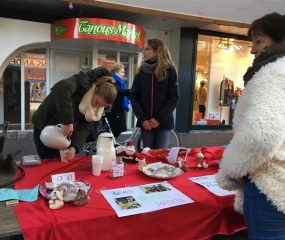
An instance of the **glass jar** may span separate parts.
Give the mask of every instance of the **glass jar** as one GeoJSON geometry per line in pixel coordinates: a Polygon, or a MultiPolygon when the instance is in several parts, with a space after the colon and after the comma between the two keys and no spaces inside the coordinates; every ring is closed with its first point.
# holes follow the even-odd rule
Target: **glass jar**
{"type": "Polygon", "coordinates": [[[146,162],[145,158],[141,159],[138,159],[138,164],[139,162],[138,169],[140,171],[142,171],[145,166],[146,168],[146,162]]]}
{"type": "Polygon", "coordinates": [[[203,164],[204,156],[200,151],[198,154],[197,152],[196,159],[196,169],[198,170],[202,170],[203,168],[203,164]]]}
{"type": "Polygon", "coordinates": [[[113,178],[119,178],[123,176],[125,171],[125,165],[123,161],[122,162],[122,157],[120,156],[114,156],[111,158],[110,177],[113,178]]]}

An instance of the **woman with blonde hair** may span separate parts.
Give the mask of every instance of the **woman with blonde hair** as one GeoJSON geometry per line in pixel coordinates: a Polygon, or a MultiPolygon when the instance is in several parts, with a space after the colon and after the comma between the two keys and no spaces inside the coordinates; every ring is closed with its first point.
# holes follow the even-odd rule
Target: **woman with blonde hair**
{"type": "Polygon", "coordinates": [[[51,91],[38,108],[32,117],[32,122],[34,125],[34,140],[39,155],[42,159],[53,158],[59,158],[60,154],[58,149],[53,149],[43,144],[40,138],[41,132],[48,125],[60,125],[64,135],[70,137],[71,143],[65,156],[66,161],[74,158],[75,154],[79,152],[82,148],[94,122],[99,121],[102,115],[104,108],[112,104],[116,98],[117,92],[116,88],[114,84],[115,80],[111,76],[110,72],[105,67],[100,67],[93,69],[83,66],[79,73],[58,82],[51,88],[51,91]]]}
{"type": "Polygon", "coordinates": [[[122,132],[127,131],[126,120],[126,114],[129,110],[129,98],[128,98],[130,91],[131,90],[126,87],[124,80],[125,74],[125,66],[121,63],[116,63],[112,65],[111,69],[111,73],[112,77],[116,80],[115,85],[117,88],[117,96],[113,104],[112,103],[112,107],[111,111],[106,113],[106,115],[110,125],[115,138],[117,138],[122,132]]]}
{"type": "Polygon", "coordinates": [[[143,51],[143,59],[140,66],[137,71],[131,90],[130,97],[131,104],[137,119],[137,127],[141,127],[141,133],[144,147],[148,147],[152,149],[168,148],[169,139],[171,130],[174,128],[174,118],[173,113],[178,103],[180,95],[179,90],[177,72],[174,62],[172,60],[168,49],[163,41],[159,39],[148,39],[143,51]]]}

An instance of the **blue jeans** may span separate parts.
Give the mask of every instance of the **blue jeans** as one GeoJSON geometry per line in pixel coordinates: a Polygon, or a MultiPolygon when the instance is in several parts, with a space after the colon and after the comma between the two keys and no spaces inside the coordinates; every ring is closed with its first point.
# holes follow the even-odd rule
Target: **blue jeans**
{"type": "Polygon", "coordinates": [[[285,214],[277,210],[277,209],[271,202],[267,200],[265,195],[258,190],[255,184],[251,182],[247,179],[245,184],[243,188],[244,194],[244,215],[248,233],[250,240],[285,240],[285,214]]]}
{"type": "Polygon", "coordinates": [[[141,135],[143,143],[143,148],[148,147],[151,149],[162,149],[160,148],[168,149],[170,134],[171,130],[159,130],[155,129],[149,130],[144,130],[142,127],[141,129],[141,135]]]}

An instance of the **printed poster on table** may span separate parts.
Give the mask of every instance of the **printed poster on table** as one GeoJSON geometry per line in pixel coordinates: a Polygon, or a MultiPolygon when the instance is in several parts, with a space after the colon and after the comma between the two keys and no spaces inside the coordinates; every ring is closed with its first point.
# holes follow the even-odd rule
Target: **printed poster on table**
{"type": "Polygon", "coordinates": [[[194,201],[185,195],[165,181],[165,182],[128,187],[106,190],[102,190],[101,192],[117,214],[119,218],[120,217],[128,216],[168,208],[186,204],[194,202],[194,201]]]}
{"type": "Polygon", "coordinates": [[[230,191],[224,190],[218,186],[218,184],[216,181],[215,176],[217,175],[206,175],[208,176],[192,177],[188,179],[196,183],[201,185],[207,189],[211,192],[218,196],[224,196],[228,195],[235,194],[235,191],[230,191]]]}

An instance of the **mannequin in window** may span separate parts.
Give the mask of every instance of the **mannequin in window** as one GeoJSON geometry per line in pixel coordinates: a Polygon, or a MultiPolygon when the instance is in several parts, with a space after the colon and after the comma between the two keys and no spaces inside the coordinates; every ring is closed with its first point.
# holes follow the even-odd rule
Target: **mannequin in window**
{"type": "Polygon", "coordinates": [[[231,102],[231,97],[234,93],[234,82],[228,78],[227,79],[225,76],[220,85],[220,100],[223,100],[223,106],[230,106],[231,102]]]}
{"type": "Polygon", "coordinates": [[[200,87],[198,91],[198,98],[199,112],[202,113],[202,119],[204,119],[205,112],[206,108],[206,106],[207,90],[206,84],[204,80],[201,80],[200,85],[200,87]]]}

